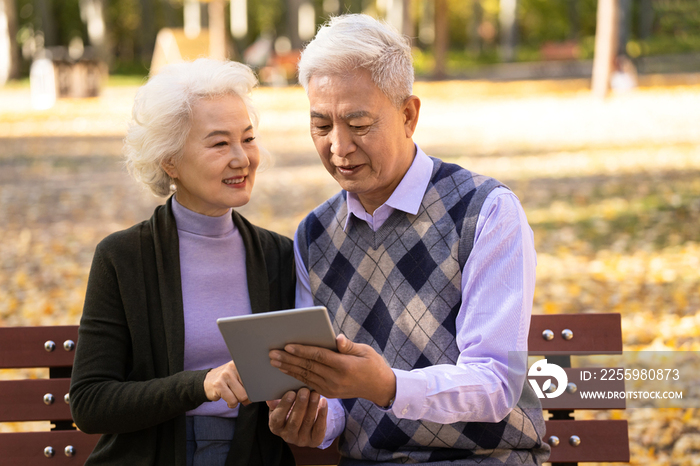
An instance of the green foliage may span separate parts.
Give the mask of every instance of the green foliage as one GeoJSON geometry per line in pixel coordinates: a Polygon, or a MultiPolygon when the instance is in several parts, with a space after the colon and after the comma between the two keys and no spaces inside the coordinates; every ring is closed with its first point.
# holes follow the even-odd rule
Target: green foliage
{"type": "MultiPolygon", "coordinates": [[[[516,61],[534,61],[542,59],[540,51],[546,43],[577,42],[581,60],[593,57],[598,0],[518,0],[516,61]]],[[[145,73],[150,62],[150,51],[154,44],[156,32],[163,27],[181,27],[183,22],[183,0],[104,0],[108,39],[114,59],[111,65],[111,73],[145,73]]],[[[634,58],[639,57],[700,51],[700,0],[651,0],[653,20],[646,28],[643,24],[643,1],[632,0],[628,54],[634,58]]],[[[447,0],[450,49],[448,69],[457,71],[498,61],[499,19],[500,0],[447,0]],[[478,22],[476,15],[479,10],[481,18],[478,22]]],[[[287,17],[289,0],[248,0],[248,36],[235,44],[240,52],[263,34],[274,36],[289,34],[287,17]]],[[[72,38],[80,37],[89,45],[86,27],[81,18],[78,0],[45,0],[44,4],[50,7],[56,45],[68,45],[72,38]]],[[[18,16],[18,41],[20,46],[34,40],[35,34],[45,28],[38,8],[42,3],[35,0],[16,0],[18,16]]],[[[416,23],[415,34],[432,14],[433,0],[412,0],[412,12],[416,23]]],[[[421,49],[415,57],[418,74],[430,74],[433,64],[431,44],[416,42],[421,49]]],[[[376,11],[375,0],[339,0],[341,12],[376,11]]],[[[319,24],[324,21],[323,0],[312,0],[317,12],[319,24]]],[[[29,61],[21,64],[26,73],[29,61]]]]}
{"type": "Polygon", "coordinates": [[[264,33],[285,35],[287,34],[286,27],[287,7],[286,2],[278,0],[256,0],[258,1],[248,2],[249,20],[249,37],[253,39],[264,33]]]}
{"type": "Polygon", "coordinates": [[[546,41],[560,42],[570,39],[582,34],[594,34],[597,1],[593,0],[519,0],[518,21],[519,33],[524,42],[530,45],[540,45],[546,41]]]}

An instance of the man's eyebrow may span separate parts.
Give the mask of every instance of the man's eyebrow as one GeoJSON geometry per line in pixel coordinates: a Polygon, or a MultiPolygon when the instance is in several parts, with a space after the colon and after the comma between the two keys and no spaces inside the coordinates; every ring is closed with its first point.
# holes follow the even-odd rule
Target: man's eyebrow
{"type": "Polygon", "coordinates": [[[357,112],[352,112],[344,116],[343,119],[347,121],[348,120],[359,118],[362,118],[370,116],[370,112],[366,111],[355,111],[357,112]]]}
{"type": "MultiPolygon", "coordinates": [[[[352,112],[347,114],[342,117],[343,120],[349,120],[353,119],[366,117],[371,116],[370,112],[366,111],[358,111],[352,112]]],[[[330,119],[328,116],[318,112],[312,110],[310,113],[310,118],[330,119]]]]}

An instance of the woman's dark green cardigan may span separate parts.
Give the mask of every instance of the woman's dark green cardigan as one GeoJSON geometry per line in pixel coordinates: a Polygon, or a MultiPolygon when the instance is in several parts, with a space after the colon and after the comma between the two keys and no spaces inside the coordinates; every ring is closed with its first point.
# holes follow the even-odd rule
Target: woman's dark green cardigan
{"type": "MultiPolygon", "coordinates": [[[[71,409],[76,425],[85,432],[103,434],[86,465],[153,465],[186,466],[186,412],[208,401],[202,384],[208,371],[184,371],[184,324],[177,229],[170,200],[157,208],[151,219],[109,236],[97,246],[90,273],[70,389],[71,409]]],[[[250,302],[254,313],[293,308],[295,282],[292,240],[255,226],[234,211],[233,220],[243,239],[246,250],[246,268],[250,302]]],[[[263,402],[241,407],[227,465],[254,466],[275,466],[295,463],[287,444],[268,430],[268,408],[263,402]]]]}

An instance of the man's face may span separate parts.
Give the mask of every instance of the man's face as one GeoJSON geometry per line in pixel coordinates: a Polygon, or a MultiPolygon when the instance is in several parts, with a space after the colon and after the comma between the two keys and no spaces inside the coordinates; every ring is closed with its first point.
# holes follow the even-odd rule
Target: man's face
{"type": "Polygon", "coordinates": [[[309,80],[308,93],[310,104],[310,132],[317,150],[325,167],[344,190],[357,194],[366,211],[372,213],[388,199],[412,163],[416,151],[411,139],[416,125],[420,103],[417,97],[411,95],[399,110],[391,102],[372,81],[370,73],[365,70],[357,70],[343,75],[314,76],[309,80]]]}

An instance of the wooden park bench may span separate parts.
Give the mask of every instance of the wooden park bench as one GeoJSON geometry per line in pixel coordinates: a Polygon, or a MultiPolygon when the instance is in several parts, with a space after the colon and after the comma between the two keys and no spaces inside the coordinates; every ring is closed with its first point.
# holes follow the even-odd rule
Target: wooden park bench
{"type": "MultiPolygon", "coordinates": [[[[66,465],[83,464],[97,442],[99,435],[89,435],[76,430],[71,417],[68,396],[71,370],[78,334],[78,326],[51,326],[47,327],[18,327],[0,328],[0,369],[49,368],[49,379],[0,380],[0,422],[51,421],[51,431],[0,433],[0,456],[2,463],[15,466],[66,465]]],[[[551,462],[563,464],[581,462],[626,462],[630,460],[627,420],[575,420],[573,414],[576,409],[624,409],[625,400],[580,400],[575,385],[579,384],[581,368],[566,370],[570,386],[560,397],[542,399],[547,428],[546,439],[552,446],[551,462]]],[[[529,339],[529,355],[546,357],[549,363],[555,363],[562,367],[570,367],[571,355],[592,354],[618,354],[622,352],[621,322],[620,314],[580,314],[576,315],[536,315],[532,317],[529,339]]],[[[339,457],[335,446],[324,450],[294,447],[294,453],[299,465],[337,464],[339,457]]],[[[620,381],[615,390],[624,390],[624,381],[620,381]]],[[[605,390],[610,390],[612,385],[605,385],[605,390]]]]}

